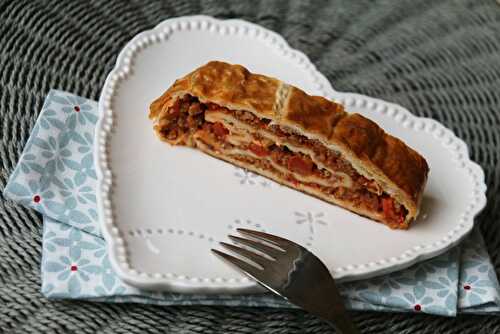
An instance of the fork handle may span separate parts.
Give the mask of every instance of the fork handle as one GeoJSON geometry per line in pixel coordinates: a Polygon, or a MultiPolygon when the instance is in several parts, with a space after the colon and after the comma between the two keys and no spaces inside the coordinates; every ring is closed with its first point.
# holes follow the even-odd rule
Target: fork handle
{"type": "Polygon", "coordinates": [[[359,330],[351,323],[345,323],[342,325],[339,324],[337,320],[337,322],[327,321],[338,333],[343,334],[360,334],[359,330]]]}
{"type": "Polygon", "coordinates": [[[361,334],[357,328],[351,320],[347,313],[344,309],[339,309],[337,308],[324,317],[322,318],[325,320],[333,327],[335,328],[337,332],[344,334],[361,334]]]}
{"type": "Polygon", "coordinates": [[[334,328],[336,332],[343,334],[359,334],[361,333],[351,321],[347,318],[336,315],[333,319],[329,319],[323,318],[324,319],[334,328]]]}

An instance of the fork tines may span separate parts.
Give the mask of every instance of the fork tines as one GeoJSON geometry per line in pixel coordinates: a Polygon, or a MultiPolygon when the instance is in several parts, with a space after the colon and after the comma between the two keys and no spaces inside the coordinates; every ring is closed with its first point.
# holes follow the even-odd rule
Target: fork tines
{"type": "Polygon", "coordinates": [[[239,237],[240,236],[229,235],[229,238],[236,243],[250,248],[252,250],[224,242],[219,242],[223,247],[242,257],[248,261],[248,262],[236,257],[212,248],[214,253],[230,263],[238,267],[252,277],[257,278],[258,271],[261,271],[266,268],[269,262],[275,260],[286,253],[286,248],[288,248],[289,241],[267,233],[240,228],[236,230],[242,234],[250,237],[256,240],[239,237]]]}

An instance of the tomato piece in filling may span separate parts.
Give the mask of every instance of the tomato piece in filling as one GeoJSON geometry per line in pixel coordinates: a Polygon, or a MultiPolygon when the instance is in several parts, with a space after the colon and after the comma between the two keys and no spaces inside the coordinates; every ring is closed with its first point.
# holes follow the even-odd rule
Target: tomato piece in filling
{"type": "Polygon", "coordinates": [[[226,135],[229,134],[229,130],[224,127],[221,122],[217,122],[212,125],[213,134],[214,133],[217,137],[221,138],[225,138],[226,135]]]}
{"type": "Polygon", "coordinates": [[[270,153],[266,148],[262,146],[252,142],[249,146],[249,150],[253,152],[256,155],[260,157],[264,157],[269,155],[270,153]]]}
{"type": "Polygon", "coordinates": [[[295,155],[291,157],[290,157],[287,162],[288,168],[289,169],[304,176],[312,175],[313,171],[314,163],[309,160],[303,159],[299,156],[295,155]]]}
{"type": "Polygon", "coordinates": [[[393,199],[389,197],[385,197],[383,198],[382,199],[382,207],[384,215],[387,219],[393,222],[397,222],[399,224],[403,224],[404,222],[404,215],[403,210],[397,210],[395,206],[394,199],[393,199]]]}

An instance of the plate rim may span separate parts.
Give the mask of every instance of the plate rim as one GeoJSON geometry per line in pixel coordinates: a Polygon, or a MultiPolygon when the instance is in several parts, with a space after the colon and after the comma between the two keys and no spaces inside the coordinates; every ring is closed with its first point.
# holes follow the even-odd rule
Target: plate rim
{"type": "Polygon", "coordinates": [[[222,34],[241,32],[257,38],[265,38],[271,41],[271,47],[275,47],[282,55],[292,58],[310,74],[317,89],[327,98],[334,99],[347,107],[354,106],[368,107],[376,112],[385,114],[406,126],[420,131],[424,128],[455,153],[458,168],[464,169],[473,180],[473,197],[455,228],[448,232],[445,237],[433,243],[415,247],[404,252],[399,256],[368,263],[351,265],[333,269],[336,279],[343,281],[362,279],[406,268],[417,262],[439,255],[459,243],[473,228],[475,216],[486,206],[486,193],[485,174],[481,167],[470,159],[466,143],[442,124],[434,119],[415,116],[402,106],[382,100],[354,93],[342,93],[334,90],[329,81],[301,51],[291,48],[282,36],[261,26],[239,19],[222,20],[202,15],[176,17],[165,20],[152,29],[141,32],[132,38],[119,53],[114,67],[107,76],[98,101],[99,113],[94,136],[95,142],[93,154],[97,177],[97,187],[96,191],[98,218],[102,233],[107,243],[108,254],[112,267],[124,282],[140,288],[158,290],[167,290],[188,293],[196,292],[213,293],[240,293],[261,291],[256,283],[245,277],[240,279],[206,278],[187,277],[175,274],[154,274],[139,272],[131,267],[127,261],[125,242],[114,221],[112,197],[113,177],[108,161],[108,144],[113,129],[115,116],[112,109],[112,101],[119,83],[132,73],[134,56],[149,45],[163,41],[176,31],[188,29],[214,30],[222,34]]]}

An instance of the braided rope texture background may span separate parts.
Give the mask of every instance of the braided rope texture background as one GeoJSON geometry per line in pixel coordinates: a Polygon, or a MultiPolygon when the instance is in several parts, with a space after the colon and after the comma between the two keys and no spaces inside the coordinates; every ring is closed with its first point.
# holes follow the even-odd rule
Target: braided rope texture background
{"type": "MultiPolygon", "coordinates": [[[[357,92],[399,103],[418,115],[435,118],[449,127],[469,144],[471,157],[485,169],[488,186],[488,205],[478,220],[499,275],[500,267],[500,4],[492,0],[380,1],[221,1],[209,0],[143,1],[10,1],[0,0],[0,192],[5,187],[8,177],[14,168],[49,89],[55,87],[97,100],[106,75],[111,68],[120,49],[137,33],[173,16],[205,14],[221,18],[241,18],[265,26],[283,35],[292,46],[306,53],[338,90],[357,92]]],[[[332,329],[315,317],[297,310],[214,307],[163,307],[133,304],[104,304],[76,301],[48,301],[40,294],[41,218],[33,212],[2,198],[0,202],[0,333],[268,333],[333,333],[332,329]]],[[[425,315],[358,312],[353,315],[362,331],[368,333],[500,333],[500,318],[492,316],[460,316],[448,319],[425,315]]]]}

